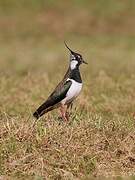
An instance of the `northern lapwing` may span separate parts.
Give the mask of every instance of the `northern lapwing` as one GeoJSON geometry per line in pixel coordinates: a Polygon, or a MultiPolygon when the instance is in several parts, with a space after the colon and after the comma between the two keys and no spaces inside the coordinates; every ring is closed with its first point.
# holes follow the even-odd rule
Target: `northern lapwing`
{"type": "Polygon", "coordinates": [[[67,111],[70,106],[79,94],[82,88],[82,81],[79,68],[82,63],[88,64],[84,61],[81,54],[75,52],[70,49],[64,41],[66,47],[67,47],[70,52],[70,58],[69,67],[61,82],[60,82],[48,98],[34,113],[33,116],[37,119],[46,113],[54,109],[59,108],[60,108],[61,115],[62,119],[66,121],[69,119],[69,115],[67,111]]]}

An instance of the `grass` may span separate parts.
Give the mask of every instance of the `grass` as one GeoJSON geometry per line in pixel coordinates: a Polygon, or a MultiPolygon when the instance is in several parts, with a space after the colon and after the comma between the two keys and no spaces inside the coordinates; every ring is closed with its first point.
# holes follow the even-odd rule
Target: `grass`
{"type": "Polygon", "coordinates": [[[135,46],[134,22],[132,18],[134,11],[133,1],[101,1],[99,3],[92,1],[70,1],[59,4],[52,1],[46,1],[46,5],[43,6],[44,1],[29,1],[29,5],[24,1],[13,1],[8,0],[0,2],[1,15],[0,20],[0,55],[0,128],[0,179],[33,179],[37,180],[48,179],[118,179],[134,179],[135,159],[135,97],[134,93],[135,87],[135,74],[134,76],[135,62],[134,60],[135,54],[134,50],[135,46]],[[44,101],[55,86],[59,82],[67,68],[69,55],[63,44],[65,38],[70,47],[80,52],[89,64],[81,66],[81,71],[84,83],[83,91],[74,104],[70,121],[66,123],[58,120],[58,115],[56,110],[47,114],[34,124],[33,111],[44,101]],[[78,28],[77,25],[82,23],[82,27],[78,28]],[[119,16],[122,14],[126,15],[126,18],[119,16]],[[73,14],[79,10],[78,15],[73,14]],[[106,7],[106,12],[103,7],[106,7]]]}
{"type": "MultiPolygon", "coordinates": [[[[84,87],[82,92],[76,103],[74,104],[72,117],[69,123],[59,122],[57,118],[57,111],[49,113],[38,121],[34,128],[32,127],[33,121],[32,113],[35,109],[48,95],[62,77],[67,65],[67,55],[62,43],[56,46],[55,43],[47,49],[44,42],[40,44],[29,44],[29,42],[17,43],[18,52],[15,47],[16,43],[12,41],[13,45],[10,44],[3,46],[2,52],[3,62],[1,62],[0,95],[1,118],[0,145],[0,152],[1,156],[0,161],[0,170],[1,176],[24,179],[41,179],[45,177],[52,179],[69,178],[69,179],[80,178],[82,179],[102,176],[109,177],[134,175],[135,160],[134,133],[135,128],[134,119],[135,98],[134,93],[134,80],[135,82],[134,69],[135,65],[134,60],[134,51],[124,47],[132,45],[129,39],[129,43],[121,46],[121,43],[108,46],[107,40],[91,42],[89,46],[87,41],[82,39],[82,44],[87,45],[86,52],[88,48],[90,51],[83,53],[89,65],[81,67],[84,83],[84,87]]],[[[75,43],[71,43],[74,48],[81,49],[81,45],[75,43]]]]}

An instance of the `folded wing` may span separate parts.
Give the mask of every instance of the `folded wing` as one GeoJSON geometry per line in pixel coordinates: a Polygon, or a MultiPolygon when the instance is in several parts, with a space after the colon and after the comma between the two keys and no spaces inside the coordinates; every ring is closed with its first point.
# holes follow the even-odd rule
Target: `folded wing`
{"type": "Polygon", "coordinates": [[[73,82],[69,80],[65,82],[62,87],[55,90],[54,91],[42,105],[34,112],[33,116],[38,119],[40,117],[44,114],[51,110],[56,108],[63,99],[65,98],[68,91],[72,83],[73,82]]]}

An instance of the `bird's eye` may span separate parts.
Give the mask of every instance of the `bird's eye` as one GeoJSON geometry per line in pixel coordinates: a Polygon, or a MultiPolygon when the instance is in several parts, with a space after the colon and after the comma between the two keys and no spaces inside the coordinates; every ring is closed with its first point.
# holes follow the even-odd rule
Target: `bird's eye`
{"type": "Polygon", "coordinates": [[[78,56],[79,60],[81,57],[79,54],[78,56]]]}

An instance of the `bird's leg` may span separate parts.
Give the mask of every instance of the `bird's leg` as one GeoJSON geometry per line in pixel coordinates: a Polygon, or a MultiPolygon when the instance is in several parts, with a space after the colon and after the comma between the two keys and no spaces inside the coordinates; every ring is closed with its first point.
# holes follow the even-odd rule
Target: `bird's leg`
{"type": "Polygon", "coordinates": [[[69,107],[71,112],[72,110],[73,103],[71,102],[67,104],[67,106],[66,117],[68,120],[71,113],[68,111],[69,107]]]}
{"type": "Polygon", "coordinates": [[[66,111],[65,116],[68,121],[69,119],[69,112],[66,111]]]}
{"type": "Polygon", "coordinates": [[[61,105],[60,108],[61,115],[63,120],[67,121],[68,119],[66,115],[66,113],[67,107],[63,105],[61,105]]]}

